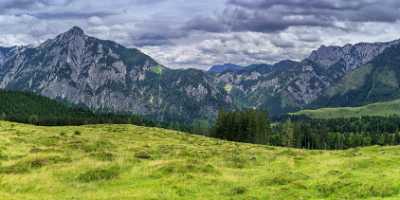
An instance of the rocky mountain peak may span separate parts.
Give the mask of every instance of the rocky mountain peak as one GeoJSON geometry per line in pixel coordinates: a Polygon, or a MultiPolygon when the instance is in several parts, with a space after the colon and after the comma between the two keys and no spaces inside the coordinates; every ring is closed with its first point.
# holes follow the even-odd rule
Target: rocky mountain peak
{"type": "Polygon", "coordinates": [[[66,44],[67,43],[74,42],[75,40],[75,43],[82,43],[90,36],[87,36],[83,30],[79,27],[75,26],[73,27],[67,31],[58,35],[56,38],[48,41],[49,43],[56,42],[59,44],[62,43],[66,44]]]}
{"type": "Polygon", "coordinates": [[[239,71],[243,69],[243,67],[241,66],[229,63],[225,63],[227,64],[217,65],[215,65],[211,67],[208,71],[208,72],[217,73],[222,73],[228,71],[239,71]]]}
{"type": "Polygon", "coordinates": [[[72,27],[71,29],[61,35],[70,36],[81,36],[85,35],[84,31],[80,27],[76,26],[72,27]]]}
{"type": "Polygon", "coordinates": [[[399,40],[394,41],[377,43],[360,43],[352,45],[347,43],[345,46],[322,46],[317,50],[313,51],[307,59],[328,68],[334,65],[339,62],[342,62],[345,66],[345,71],[351,71],[366,63],[370,62],[374,58],[380,54],[387,48],[391,46],[400,42],[399,40]]]}

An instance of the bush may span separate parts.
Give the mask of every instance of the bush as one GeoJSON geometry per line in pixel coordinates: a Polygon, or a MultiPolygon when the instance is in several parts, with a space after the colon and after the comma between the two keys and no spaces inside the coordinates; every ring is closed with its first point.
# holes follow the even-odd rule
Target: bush
{"type": "Polygon", "coordinates": [[[7,160],[8,158],[8,156],[1,151],[0,152],[0,160],[7,160]]]}
{"type": "Polygon", "coordinates": [[[111,150],[114,146],[111,142],[102,140],[92,143],[88,144],[83,144],[81,147],[83,151],[88,152],[93,152],[100,151],[111,150]]]}
{"type": "Polygon", "coordinates": [[[111,153],[110,152],[106,152],[102,151],[103,152],[100,152],[89,154],[93,157],[101,161],[113,161],[114,159],[114,155],[111,153]]]}
{"type": "Polygon", "coordinates": [[[264,178],[261,182],[261,185],[266,186],[281,185],[288,185],[293,183],[297,181],[306,180],[310,178],[310,177],[302,173],[298,172],[281,172],[283,173],[279,173],[271,177],[264,178]]]}
{"type": "Polygon", "coordinates": [[[220,174],[217,170],[213,165],[198,161],[194,160],[191,160],[187,161],[183,161],[169,162],[162,165],[156,169],[154,173],[153,172],[153,176],[158,177],[162,177],[168,175],[180,175],[201,174],[220,174]]]}
{"type": "Polygon", "coordinates": [[[233,195],[241,195],[247,192],[247,188],[242,186],[237,186],[239,187],[234,187],[231,191],[230,193],[233,195]]]}
{"type": "Polygon", "coordinates": [[[34,169],[38,169],[46,165],[54,164],[64,162],[70,162],[71,160],[67,158],[63,158],[59,156],[51,156],[49,157],[37,158],[30,160],[28,160],[20,161],[14,164],[9,166],[5,166],[0,168],[0,173],[13,174],[17,174],[26,173],[34,169]]]}
{"type": "Polygon", "coordinates": [[[88,183],[88,182],[103,181],[110,180],[118,177],[120,173],[120,167],[116,166],[111,167],[103,168],[92,169],[80,174],[77,178],[78,181],[88,183]]]}
{"type": "Polygon", "coordinates": [[[135,157],[139,159],[151,159],[151,155],[147,152],[145,151],[140,151],[135,153],[135,157]]]}

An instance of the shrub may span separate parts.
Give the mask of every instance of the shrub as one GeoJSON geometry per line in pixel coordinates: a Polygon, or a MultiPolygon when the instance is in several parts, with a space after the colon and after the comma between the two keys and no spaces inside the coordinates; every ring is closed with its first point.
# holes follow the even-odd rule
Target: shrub
{"type": "Polygon", "coordinates": [[[271,177],[264,178],[261,182],[261,185],[265,186],[280,185],[286,185],[291,184],[297,181],[305,180],[309,179],[309,176],[299,172],[281,172],[283,173],[279,173],[271,177]]]}
{"type": "Polygon", "coordinates": [[[188,161],[183,161],[169,162],[162,165],[153,173],[153,176],[160,177],[162,177],[168,175],[180,175],[201,174],[219,174],[218,169],[217,171],[213,165],[197,161],[190,160],[188,161]]]}
{"type": "Polygon", "coordinates": [[[82,148],[83,151],[88,152],[92,152],[108,150],[112,149],[113,145],[112,143],[108,141],[103,141],[97,141],[93,143],[89,144],[82,144],[81,148],[82,148]]]}
{"type": "Polygon", "coordinates": [[[100,151],[102,152],[100,152],[89,154],[93,157],[101,161],[113,161],[114,159],[114,155],[112,153],[108,152],[100,151]]]}
{"type": "Polygon", "coordinates": [[[118,177],[120,173],[120,167],[116,166],[111,167],[103,168],[92,169],[80,174],[77,178],[78,181],[88,183],[88,182],[103,181],[110,180],[118,177]]]}
{"type": "Polygon", "coordinates": [[[29,160],[26,160],[20,161],[14,164],[9,166],[5,166],[0,168],[0,173],[13,174],[27,173],[31,170],[36,169],[38,169],[46,165],[54,164],[64,162],[68,162],[72,161],[68,158],[64,158],[59,156],[48,156],[50,157],[37,158],[29,160]]]}
{"type": "Polygon", "coordinates": [[[7,160],[8,158],[8,156],[4,153],[1,151],[0,152],[0,160],[7,160]]]}
{"type": "Polygon", "coordinates": [[[247,188],[242,186],[240,186],[232,188],[231,192],[229,192],[233,195],[241,195],[247,192],[247,188]]]}
{"type": "Polygon", "coordinates": [[[135,153],[135,157],[139,159],[151,159],[151,155],[147,152],[145,151],[140,151],[135,153]]]}

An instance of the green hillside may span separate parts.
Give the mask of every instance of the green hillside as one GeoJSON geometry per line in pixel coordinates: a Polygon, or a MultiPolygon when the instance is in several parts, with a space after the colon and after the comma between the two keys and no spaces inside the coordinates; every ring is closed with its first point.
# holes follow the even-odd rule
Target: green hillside
{"type": "Polygon", "coordinates": [[[337,118],[348,118],[366,116],[383,116],[400,115],[400,100],[393,100],[395,101],[381,102],[358,107],[346,107],[328,108],[324,108],[312,110],[304,110],[294,113],[294,115],[305,115],[314,118],[328,119],[337,118]]]}
{"type": "Polygon", "coordinates": [[[400,147],[378,147],[360,148],[343,151],[312,151],[282,148],[228,142],[166,130],[128,125],[97,125],[74,127],[42,127],[0,121],[0,200],[25,200],[102,199],[106,200],[151,199],[271,199],[293,200],[302,199],[400,199],[400,168],[400,147]]]}
{"type": "Polygon", "coordinates": [[[346,74],[345,77],[336,84],[326,90],[324,95],[315,101],[313,105],[317,107],[332,107],[355,106],[398,99],[400,98],[400,44],[396,44],[386,49],[382,53],[367,64],[360,67],[346,74]]]}
{"type": "Polygon", "coordinates": [[[51,99],[30,93],[21,92],[13,91],[6,91],[0,90],[0,116],[4,118],[12,118],[12,117],[20,119],[35,120],[31,118],[46,118],[50,119],[54,118],[73,117],[81,117],[87,115],[92,115],[92,113],[88,111],[83,110],[68,106],[64,104],[51,99]]]}
{"type": "Polygon", "coordinates": [[[152,122],[146,120],[139,116],[118,114],[110,114],[93,112],[86,108],[75,105],[64,103],[31,93],[14,91],[8,91],[0,90],[0,119],[25,123],[45,125],[78,125],[85,124],[108,123],[121,123],[146,124],[151,126],[152,122]]]}

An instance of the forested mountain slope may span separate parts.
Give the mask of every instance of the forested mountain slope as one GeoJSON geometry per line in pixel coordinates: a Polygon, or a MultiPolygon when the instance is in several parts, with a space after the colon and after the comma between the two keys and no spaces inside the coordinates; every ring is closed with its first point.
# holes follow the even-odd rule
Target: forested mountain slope
{"type": "Polygon", "coordinates": [[[88,108],[77,105],[69,104],[65,102],[61,102],[31,93],[15,91],[6,91],[0,90],[0,119],[41,125],[71,125],[109,123],[128,123],[140,125],[151,125],[153,123],[139,116],[131,115],[121,115],[97,113],[89,110],[88,108]]]}

